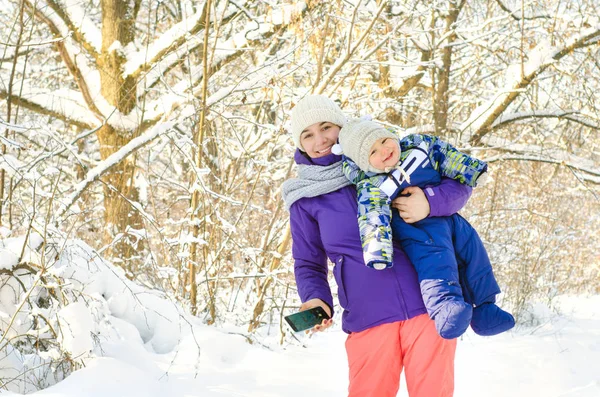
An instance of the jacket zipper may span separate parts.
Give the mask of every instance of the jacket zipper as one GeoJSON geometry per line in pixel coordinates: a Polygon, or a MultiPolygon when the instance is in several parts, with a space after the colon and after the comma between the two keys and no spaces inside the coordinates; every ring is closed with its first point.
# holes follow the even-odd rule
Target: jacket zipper
{"type": "MultiPolygon", "coordinates": [[[[346,304],[344,310],[348,311],[347,307],[349,306],[349,298],[346,292],[344,284],[343,271],[343,270],[342,266],[344,261],[344,257],[340,255],[340,256],[337,260],[336,266],[339,267],[339,278],[338,288],[340,292],[342,292],[345,298],[346,304]]],[[[339,301],[339,297],[338,295],[338,299],[339,301]]],[[[338,294],[339,296],[339,291],[338,294]]]]}

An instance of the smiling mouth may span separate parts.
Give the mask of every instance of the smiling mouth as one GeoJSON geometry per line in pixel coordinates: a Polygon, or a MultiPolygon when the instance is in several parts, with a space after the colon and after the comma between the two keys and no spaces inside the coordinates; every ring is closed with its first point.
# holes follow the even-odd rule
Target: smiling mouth
{"type": "Polygon", "coordinates": [[[322,154],[329,152],[330,152],[332,147],[331,146],[327,148],[319,151],[316,151],[317,153],[322,154]]]}

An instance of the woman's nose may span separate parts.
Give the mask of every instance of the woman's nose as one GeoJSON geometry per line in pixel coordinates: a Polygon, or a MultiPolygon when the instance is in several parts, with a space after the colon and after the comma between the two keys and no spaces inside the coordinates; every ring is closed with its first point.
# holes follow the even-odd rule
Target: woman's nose
{"type": "Polygon", "coordinates": [[[320,132],[315,135],[318,143],[322,143],[326,141],[327,139],[326,135],[320,132]]]}

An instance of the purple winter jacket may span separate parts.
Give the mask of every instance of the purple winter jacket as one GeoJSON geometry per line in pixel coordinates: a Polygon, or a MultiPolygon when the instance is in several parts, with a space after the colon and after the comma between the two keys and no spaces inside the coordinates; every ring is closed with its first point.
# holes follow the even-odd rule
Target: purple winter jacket
{"type": "MultiPolygon", "coordinates": [[[[364,265],[357,216],[357,197],[354,185],[349,185],[335,191],[315,197],[303,198],[293,203],[290,209],[290,224],[293,242],[292,254],[295,261],[294,269],[299,295],[303,302],[315,298],[321,299],[333,309],[333,299],[327,277],[328,273],[327,257],[334,265],[333,272],[338,288],[338,299],[344,311],[342,315],[342,328],[346,333],[357,332],[382,324],[406,320],[426,312],[419,287],[416,271],[396,241],[394,242],[393,267],[383,270],[371,269],[364,265]]],[[[473,189],[456,181],[444,178],[440,185],[424,189],[430,205],[430,216],[449,216],[464,207],[473,189]]],[[[320,165],[325,166],[341,160],[341,156],[331,154],[322,158],[308,159],[297,150],[295,160],[297,164],[320,165]]]]}

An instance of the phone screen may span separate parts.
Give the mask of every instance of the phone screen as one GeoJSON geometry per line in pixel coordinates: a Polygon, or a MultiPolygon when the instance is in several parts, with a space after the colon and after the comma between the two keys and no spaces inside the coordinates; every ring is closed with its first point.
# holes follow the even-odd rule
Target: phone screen
{"type": "Polygon", "coordinates": [[[318,306],[318,307],[292,314],[288,316],[284,317],[287,322],[294,331],[294,332],[298,332],[306,330],[312,328],[316,325],[321,323],[324,319],[328,319],[330,318],[327,314],[322,307],[318,306]]]}

